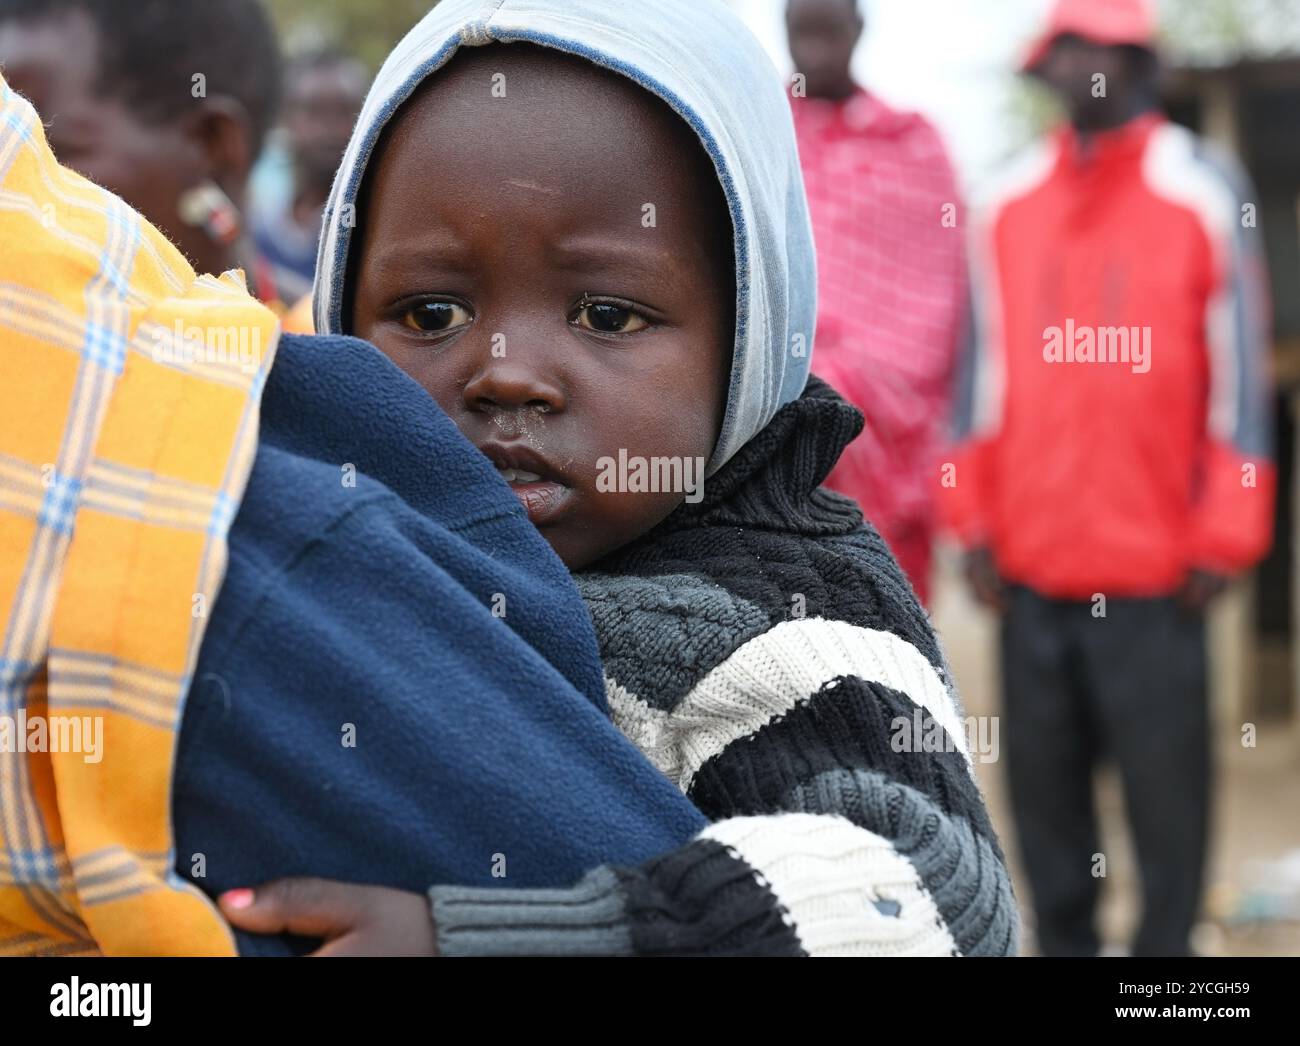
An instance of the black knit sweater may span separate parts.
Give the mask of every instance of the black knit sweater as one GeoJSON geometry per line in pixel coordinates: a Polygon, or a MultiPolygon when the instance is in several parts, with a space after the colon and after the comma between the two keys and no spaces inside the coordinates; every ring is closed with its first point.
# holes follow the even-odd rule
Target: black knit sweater
{"type": "Polygon", "coordinates": [[[820,486],[844,447],[862,428],[862,415],[814,378],[806,391],[707,482],[701,502],[683,505],[653,531],[577,576],[600,640],[612,717],[621,730],[694,801],[713,824],[685,846],[633,868],[598,867],[570,890],[492,890],[437,886],[430,893],[443,954],[1012,954],[1017,944],[1017,915],[1004,860],[973,777],[959,705],[929,621],[889,552],[852,502],[820,486]]]}

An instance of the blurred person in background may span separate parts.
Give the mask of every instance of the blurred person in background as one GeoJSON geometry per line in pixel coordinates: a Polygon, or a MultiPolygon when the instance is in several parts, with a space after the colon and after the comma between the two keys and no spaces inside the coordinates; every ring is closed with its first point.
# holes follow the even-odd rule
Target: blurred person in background
{"type": "Polygon", "coordinates": [[[253,208],[253,232],[258,249],[269,262],[283,300],[295,302],[309,293],[314,273],[323,208],[364,98],[369,78],[361,62],[337,50],[317,50],[293,59],[287,64],[281,122],[292,172],[289,196],[253,208]]]}
{"type": "Polygon", "coordinates": [[[0,67],[11,87],[31,100],[45,124],[52,148],[61,162],[126,200],[166,234],[199,272],[216,273],[242,267],[251,290],[263,301],[274,302],[280,296],[269,265],[254,247],[243,217],[247,180],[277,106],[280,83],[280,58],[273,28],[260,0],[226,0],[219,4],[178,4],[163,0],[0,0],[0,67]]]}
{"type": "Polygon", "coordinates": [[[1092,788],[1092,770],[1104,755],[1117,761],[1141,875],[1143,911],[1132,954],[1186,955],[1200,898],[1208,833],[1210,762],[1204,611],[1212,597],[1264,555],[1270,542],[1275,480],[1270,448],[1267,286],[1258,235],[1242,210],[1252,198],[1242,175],[1158,111],[1154,13],[1140,0],[1061,0],[1023,67],[1057,94],[1070,120],[1033,148],[978,209],[973,249],[980,334],[963,380],[952,483],[942,485],[943,511],[968,551],[967,574],[979,601],[1002,614],[1002,661],[1011,801],[1034,903],[1041,952],[1094,955],[1100,946],[1094,920],[1102,872],[1092,788]]]}
{"type": "Polygon", "coordinates": [[[790,0],[785,9],[789,44],[797,75],[793,92],[793,113],[817,249],[819,303],[813,368],[866,415],[864,434],[848,446],[825,485],[855,498],[884,537],[923,601],[927,598],[935,523],[934,480],[949,418],[954,360],[967,323],[964,241],[955,176],[939,134],[921,115],[896,111],[855,82],[849,66],[864,25],[856,0],[790,0]]]}

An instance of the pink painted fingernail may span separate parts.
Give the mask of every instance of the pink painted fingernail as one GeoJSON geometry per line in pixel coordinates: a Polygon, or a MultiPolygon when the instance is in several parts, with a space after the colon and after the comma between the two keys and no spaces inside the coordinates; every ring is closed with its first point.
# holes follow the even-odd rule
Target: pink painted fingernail
{"type": "Polygon", "coordinates": [[[228,891],[221,895],[220,900],[226,907],[237,910],[248,908],[253,904],[254,896],[254,890],[246,888],[241,888],[228,891]]]}

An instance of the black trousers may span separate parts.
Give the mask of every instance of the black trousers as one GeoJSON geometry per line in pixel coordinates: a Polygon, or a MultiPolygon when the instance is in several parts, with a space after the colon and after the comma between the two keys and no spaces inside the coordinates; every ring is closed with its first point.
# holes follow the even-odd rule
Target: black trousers
{"type": "Polygon", "coordinates": [[[1117,763],[1140,872],[1143,912],[1132,950],[1133,955],[1186,955],[1201,896],[1207,837],[1211,773],[1204,620],[1180,609],[1172,599],[1106,600],[1105,616],[1095,616],[1093,603],[1051,600],[1024,588],[1014,588],[1002,631],[1005,737],[1011,800],[1023,859],[1033,897],[1040,950],[1047,955],[1094,955],[1100,946],[1094,917],[1102,879],[1092,771],[1105,758],[1117,763]]]}

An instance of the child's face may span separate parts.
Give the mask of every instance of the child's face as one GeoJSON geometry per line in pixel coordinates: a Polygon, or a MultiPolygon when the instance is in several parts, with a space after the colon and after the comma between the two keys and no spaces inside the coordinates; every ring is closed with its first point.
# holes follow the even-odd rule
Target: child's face
{"type": "Polygon", "coordinates": [[[733,338],[734,267],[730,220],[715,172],[690,128],[657,99],[629,81],[586,62],[529,45],[464,49],[408,101],[382,137],[367,175],[352,271],[351,332],[372,342],[426,389],[472,442],[501,468],[534,522],[570,569],[581,568],[644,533],[682,503],[689,488],[645,493],[636,488],[636,459],[679,458],[674,476],[695,480],[716,443],[726,399],[733,338]]]}

